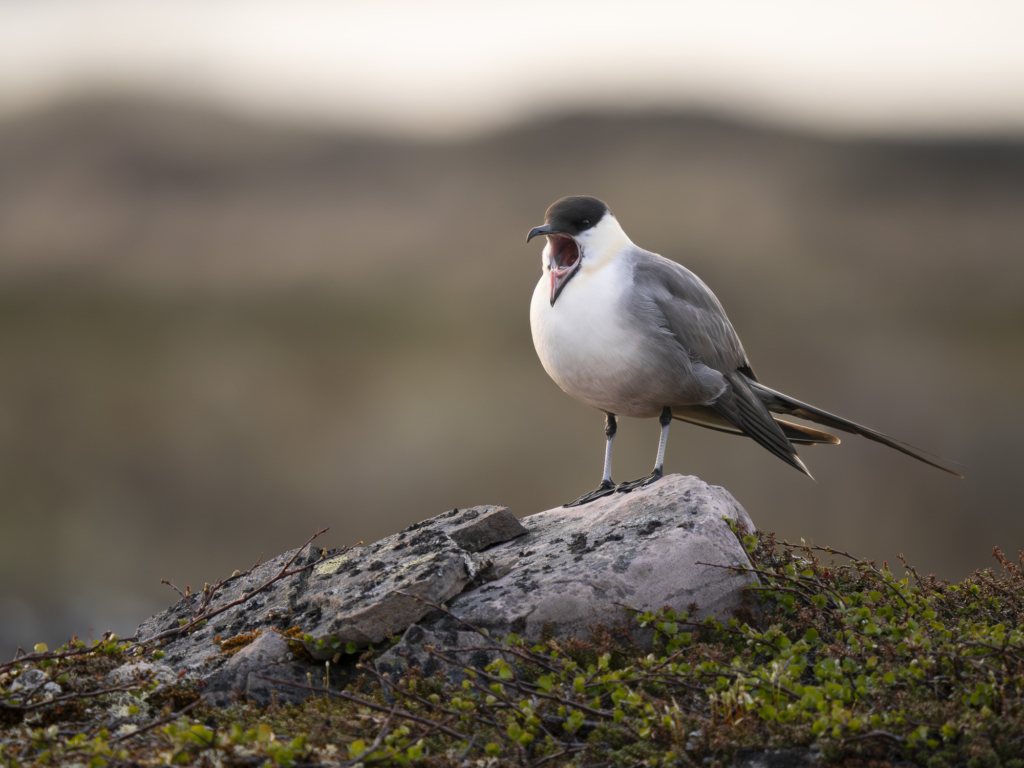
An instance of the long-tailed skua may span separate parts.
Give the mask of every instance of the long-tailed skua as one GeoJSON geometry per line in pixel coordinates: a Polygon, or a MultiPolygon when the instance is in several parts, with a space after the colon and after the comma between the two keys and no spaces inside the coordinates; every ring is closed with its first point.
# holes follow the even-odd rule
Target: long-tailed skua
{"type": "Polygon", "coordinates": [[[560,199],[548,208],[544,224],[529,231],[527,242],[540,235],[548,239],[542,255],[543,273],[531,300],[531,325],[535,348],[547,373],[566,393],[606,414],[606,452],[601,486],[565,506],[579,505],[616,492],[627,492],[661,479],[669,428],[673,418],[727,433],[748,436],[784,462],[810,476],[794,446],[841,442],[830,433],[781,419],[772,414],[788,415],[841,431],[861,435],[957,476],[961,476],[900,441],[787,396],[758,382],[742,345],[719,300],[697,276],[679,264],[634,245],[605,203],[592,197],[574,196],[560,199]],[[611,478],[612,447],[619,416],[660,419],[661,435],[654,470],[647,477],[617,485],[611,478]]]}

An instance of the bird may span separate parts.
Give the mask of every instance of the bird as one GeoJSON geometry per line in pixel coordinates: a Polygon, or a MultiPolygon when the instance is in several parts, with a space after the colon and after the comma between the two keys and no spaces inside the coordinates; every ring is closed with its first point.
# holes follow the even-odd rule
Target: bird
{"type": "Polygon", "coordinates": [[[788,465],[814,479],[798,455],[795,445],[839,444],[839,438],[828,432],[778,418],[775,414],[799,418],[836,430],[863,436],[958,477],[963,476],[924,455],[924,451],[769,388],[758,380],[739,338],[719,300],[703,281],[682,265],[633,244],[605,202],[591,196],[567,196],[548,207],[543,225],[530,229],[526,242],[543,235],[542,274],[531,299],[530,315],[533,343],[544,369],[564,392],[605,414],[605,459],[601,485],[564,506],[578,506],[615,493],[627,493],[661,479],[670,425],[674,419],[725,433],[749,437],[788,465]],[[661,432],[654,469],[648,476],[617,485],[611,478],[612,448],[619,417],[658,418],[661,432]]]}

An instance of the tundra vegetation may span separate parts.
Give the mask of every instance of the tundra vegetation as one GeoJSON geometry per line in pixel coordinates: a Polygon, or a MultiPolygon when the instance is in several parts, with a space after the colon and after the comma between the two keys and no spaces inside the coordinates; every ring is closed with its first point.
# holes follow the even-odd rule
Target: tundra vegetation
{"type": "MultiPolygon", "coordinates": [[[[359,672],[348,685],[332,684],[329,663],[307,681],[311,696],[298,705],[275,702],[263,710],[241,700],[224,710],[205,705],[200,682],[161,674],[159,644],[143,645],[108,634],[89,645],[76,638],[55,651],[42,646],[0,666],[0,761],[4,765],[127,765],[131,764],[440,766],[639,765],[726,766],[753,750],[801,750],[827,765],[915,764],[929,768],[1024,768],[1024,568],[995,549],[998,568],[981,571],[957,585],[920,575],[904,561],[895,569],[826,548],[778,543],[772,534],[738,532],[762,585],[751,589],[751,608],[747,616],[696,621],[687,612],[629,613],[627,628],[654,630],[654,650],[636,647],[629,632],[595,627],[590,638],[546,638],[534,644],[514,635],[496,639],[481,630],[479,648],[491,650],[491,664],[469,669],[460,684],[413,670],[397,681],[376,674],[371,661],[379,649],[347,647],[339,651],[359,672]],[[132,678],[109,674],[134,659],[140,674],[132,678]]],[[[232,654],[254,638],[252,634],[220,640],[217,653],[232,654]]],[[[300,656],[306,647],[301,626],[284,633],[300,656]]],[[[437,661],[462,666],[456,651],[433,647],[437,661]]]]}

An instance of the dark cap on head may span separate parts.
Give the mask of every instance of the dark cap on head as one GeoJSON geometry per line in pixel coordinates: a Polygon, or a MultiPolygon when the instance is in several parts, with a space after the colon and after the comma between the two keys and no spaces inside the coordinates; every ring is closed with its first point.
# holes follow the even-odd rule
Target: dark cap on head
{"type": "Polygon", "coordinates": [[[567,235],[574,237],[598,224],[605,215],[611,213],[606,204],[596,198],[585,196],[568,196],[555,202],[547,210],[544,225],[531,229],[527,237],[527,242],[539,235],[567,235]]]}
{"type": "Polygon", "coordinates": [[[606,213],[610,213],[608,206],[600,200],[587,196],[568,196],[557,201],[548,208],[545,217],[546,224],[550,225],[552,231],[560,232],[574,236],[596,225],[606,213]]]}

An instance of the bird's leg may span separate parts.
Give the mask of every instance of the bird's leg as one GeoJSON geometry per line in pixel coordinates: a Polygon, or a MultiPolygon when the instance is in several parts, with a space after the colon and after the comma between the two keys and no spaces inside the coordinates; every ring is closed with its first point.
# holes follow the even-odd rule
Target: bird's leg
{"type": "Polygon", "coordinates": [[[637,480],[624,483],[617,487],[617,492],[624,493],[651,484],[663,477],[663,465],[669,430],[672,419],[671,407],[665,406],[659,419],[661,427],[661,434],[658,452],[654,469],[650,475],[637,480]]]}
{"type": "Polygon", "coordinates": [[[602,482],[598,488],[563,506],[566,507],[578,506],[611,494],[615,492],[617,487],[611,477],[612,447],[617,428],[617,422],[614,414],[607,413],[605,432],[607,440],[606,447],[604,469],[602,482]]]}

